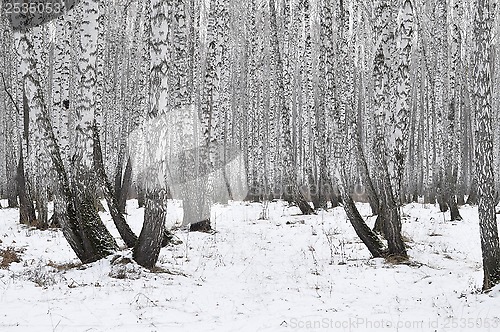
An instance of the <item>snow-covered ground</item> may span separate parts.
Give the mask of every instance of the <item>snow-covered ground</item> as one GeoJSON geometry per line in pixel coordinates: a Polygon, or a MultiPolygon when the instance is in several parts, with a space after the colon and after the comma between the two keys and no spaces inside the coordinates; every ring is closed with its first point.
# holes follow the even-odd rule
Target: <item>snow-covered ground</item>
{"type": "MultiPolygon", "coordinates": [[[[56,230],[41,232],[17,224],[18,210],[0,209],[0,250],[11,248],[20,251],[21,262],[12,264],[6,269],[0,269],[0,331],[309,331],[500,331],[500,291],[498,287],[488,294],[480,294],[482,275],[477,208],[461,207],[463,222],[451,222],[434,206],[415,204],[404,207],[404,233],[412,260],[411,265],[393,265],[380,259],[370,259],[369,253],[356,236],[342,209],[338,208],[310,217],[299,216],[297,208],[288,208],[281,201],[269,204],[269,220],[258,220],[262,204],[235,202],[225,206],[216,206],[211,214],[217,234],[191,233],[181,230],[175,233],[184,243],[162,249],[156,272],[147,271],[129,262],[130,252],[126,251],[93,264],[81,266],[60,232],[56,230]]],[[[136,233],[140,231],[143,213],[135,201],[129,201],[128,219],[136,233]]],[[[179,202],[169,202],[169,224],[179,223],[183,214],[179,202]]],[[[371,226],[374,220],[367,205],[359,204],[360,210],[371,226]]],[[[102,214],[109,228],[117,236],[109,214],[102,214]]]]}

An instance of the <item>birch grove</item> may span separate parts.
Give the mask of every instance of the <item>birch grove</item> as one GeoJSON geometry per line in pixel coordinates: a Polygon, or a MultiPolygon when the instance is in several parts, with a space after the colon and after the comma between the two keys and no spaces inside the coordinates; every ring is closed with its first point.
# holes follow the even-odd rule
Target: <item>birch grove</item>
{"type": "Polygon", "coordinates": [[[24,21],[9,14],[1,16],[0,63],[0,193],[10,208],[19,207],[19,222],[40,228],[60,227],[81,262],[96,261],[119,248],[98,214],[103,198],[124,243],[134,251],[134,259],[143,266],[154,268],[161,247],[170,243],[172,230],[164,228],[170,198],[183,201],[183,225],[193,231],[216,232],[211,206],[238,199],[264,203],[261,218],[266,219],[268,202],[281,199],[307,215],[342,205],[354,229],[372,255],[406,263],[410,259],[403,237],[401,206],[408,203],[438,204],[454,223],[461,221],[460,206],[478,203],[486,290],[500,283],[500,251],[495,207],[500,202],[499,85],[499,11],[496,0],[278,0],[241,2],[226,0],[180,0],[116,1],[84,0],[73,3],[61,15],[24,21]],[[126,200],[135,198],[145,209],[143,230],[137,236],[127,224],[126,200]],[[377,220],[372,230],[361,216],[355,202],[368,202],[377,220]],[[49,215],[48,202],[54,201],[54,213],[49,215]]]}

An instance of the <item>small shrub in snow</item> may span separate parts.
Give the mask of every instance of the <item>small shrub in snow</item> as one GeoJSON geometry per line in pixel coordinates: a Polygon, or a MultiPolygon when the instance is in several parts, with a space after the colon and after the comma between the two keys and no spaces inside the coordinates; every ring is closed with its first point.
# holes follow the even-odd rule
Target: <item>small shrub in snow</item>
{"type": "Polygon", "coordinates": [[[22,276],[25,280],[31,281],[40,287],[45,288],[52,286],[60,282],[62,278],[56,269],[46,265],[40,263],[33,266],[23,271],[22,276]]]}
{"type": "Polygon", "coordinates": [[[52,261],[47,262],[47,266],[54,268],[59,271],[67,271],[75,268],[79,268],[83,265],[80,263],[76,263],[72,262],[60,264],[58,264],[52,261]]]}
{"type": "Polygon", "coordinates": [[[128,257],[120,256],[116,256],[111,259],[111,271],[109,272],[109,276],[116,279],[129,279],[136,280],[140,278],[142,274],[141,268],[128,257]]]}
{"type": "Polygon", "coordinates": [[[21,262],[21,259],[19,254],[22,253],[23,250],[12,248],[14,247],[8,247],[8,248],[0,250],[0,258],[1,256],[2,260],[0,263],[0,268],[3,269],[8,269],[11,263],[17,263],[21,262]]]}

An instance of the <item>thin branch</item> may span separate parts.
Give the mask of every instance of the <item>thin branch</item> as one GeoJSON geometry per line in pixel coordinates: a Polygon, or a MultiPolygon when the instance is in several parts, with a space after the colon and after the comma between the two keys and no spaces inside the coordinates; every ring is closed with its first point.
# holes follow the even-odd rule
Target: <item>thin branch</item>
{"type": "Polygon", "coordinates": [[[2,73],[1,73],[3,85],[4,86],[4,90],[7,94],[14,106],[18,113],[18,114],[22,114],[20,110],[11,93],[8,91],[7,86],[5,80],[4,74],[2,73]]]}

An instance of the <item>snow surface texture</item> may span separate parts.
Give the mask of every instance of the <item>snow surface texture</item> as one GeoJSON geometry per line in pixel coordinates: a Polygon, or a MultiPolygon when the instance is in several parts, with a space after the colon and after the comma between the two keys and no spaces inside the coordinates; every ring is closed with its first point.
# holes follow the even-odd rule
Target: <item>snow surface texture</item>
{"type": "MultiPolygon", "coordinates": [[[[153,273],[132,263],[130,251],[125,251],[93,264],[81,266],[59,230],[42,232],[17,224],[18,211],[14,209],[0,209],[0,250],[11,248],[21,251],[19,263],[13,263],[6,269],[0,269],[0,331],[348,331],[500,331],[500,287],[487,294],[481,294],[482,274],[477,208],[464,207],[460,210],[465,222],[450,222],[434,206],[415,204],[404,207],[403,231],[413,263],[409,265],[393,265],[380,259],[371,259],[368,251],[356,236],[342,209],[338,208],[312,216],[300,216],[298,208],[287,208],[283,201],[269,204],[269,220],[259,220],[262,204],[234,202],[226,206],[216,205],[212,210],[213,225],[217,230],[217,234],[175,232],[184,243],[162,249],[157,269],[153,273]]],[[[128,220],[135,232],[139,233],[144,209],[137,209],[137,201],[129,201],[128,220]]],[[[181,202],[169,202],[169,227],[182,221],[181,202]]],[[[359,208],[370,224],[374,224],[374,217],[368,217],[369,207],[360,203],[359,208]]],[[[103,217],[113,234],[119,236],[106,212],[103,217]]]]}

